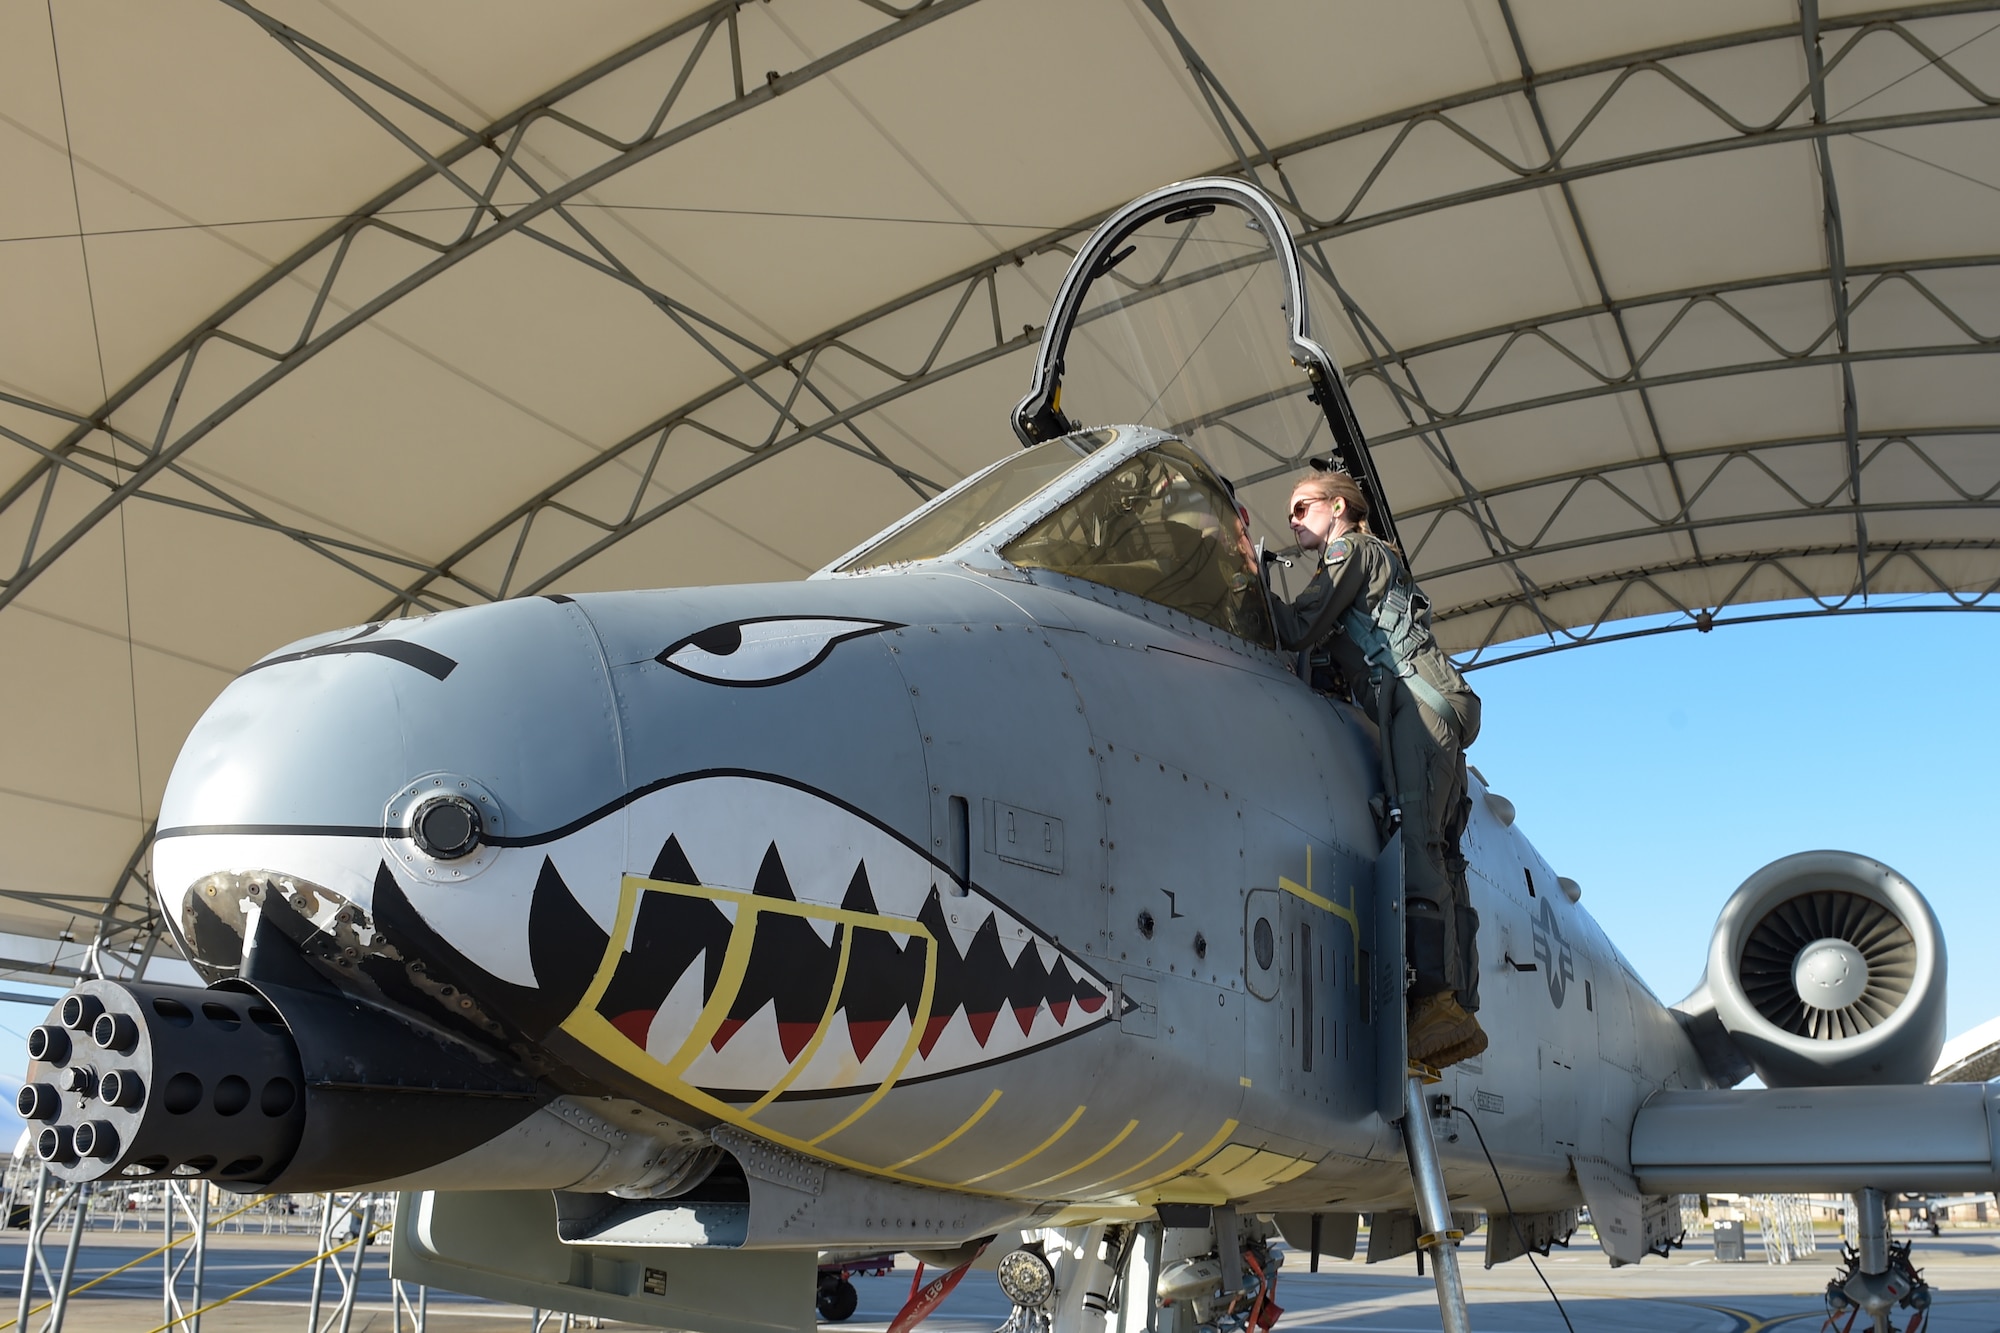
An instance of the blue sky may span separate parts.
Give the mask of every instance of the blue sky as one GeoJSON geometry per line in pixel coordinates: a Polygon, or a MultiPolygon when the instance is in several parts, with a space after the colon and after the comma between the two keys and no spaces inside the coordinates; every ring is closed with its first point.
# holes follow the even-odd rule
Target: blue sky
{"type": "MultiPolygon", "coordinates": [[[[2000,897],[1993,892],[1995,837],[1993,755],[2000,750],[2000,721],[1983,686],[2000,656],[2000,615],[1941,613],[1835,617],[1732,627],[1603,644],[1479,670],[1469,678],[1484,700],[1482,734],[1468,757],[1519,811],[1519,825],[1560,872],[1581,882],[1587,907],[1663,1001],[1681,999],[1699,979],[1715,918],[1730,893],[1754,870],[1790,852],[1829,847],[1866,853],[1897,868],[1925,894],[1946,930],[1950,1035],[2000,1014],[2000,973],[1985,951],[2000,927],[2000,897]]],[[[15,1060],[0,1065],[0,1134],[9,1147],[20,1128],[10,1106],[25,1057],[17,1043],[15,1060]]],[[[22,1041],[42,1011],[0,1002],[0,1032],[22,1041]]]]}
{"type": "Polygon", "coordinates": [[[1560,872],[1581,882],[1585,906],[1664,1001],[1674,1002],[1698,982],[1715,918],[1730,893],[1754,870],[1790,852],[1834,847],[1868,854],[1901,871],[1927,897],[1945,930],[1948,956],[1948,1033],[1954,1035],[2000,1013],[2000,974],[1985,951],[2000,925],[2000,898],[1993,893],[1995,783],[1991,779],[2000,726],[1984,689],[2000,656],[2000,618],[1979,612],[1842,616],[1738,626],[1597,645],[1475,671],[1468,678],[1484,702],[1482,733],[1467,757],[1519,810],[1519,826],[1560,872]]]}

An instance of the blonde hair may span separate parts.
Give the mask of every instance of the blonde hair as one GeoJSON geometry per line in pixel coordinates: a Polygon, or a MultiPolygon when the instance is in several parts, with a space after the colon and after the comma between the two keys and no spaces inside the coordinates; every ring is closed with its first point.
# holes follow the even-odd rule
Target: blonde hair
{"type": "Polygon", "coordinates": [[[1315,471],[1304,474],[1295,484],[1293,495],[1304,493],[1318,499],[1345,501],[1345,514],[1361,532],[1375,535],[1368,523],[1369,506],[1361,487],[1352,475],[1343,471],[1315,471]]]}

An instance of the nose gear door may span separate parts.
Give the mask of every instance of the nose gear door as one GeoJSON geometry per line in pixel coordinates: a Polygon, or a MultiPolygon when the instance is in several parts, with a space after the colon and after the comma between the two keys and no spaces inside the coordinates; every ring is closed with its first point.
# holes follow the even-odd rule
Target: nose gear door
{"type": "Polygon", "coordinates": [[[1254,184],[1227,178],[1201,178],[1164,187],[1129,203],[1101,224],[1076,256],[1055,297],[1028,394],[1014,409],[1013,426],[1024,447],[1051,440],[1090,424],[1140,424],[1158,427],[1198,445],[1210,462],[1238,473],[1305,462],[1349,471],[1364,489],[1374,530],[1393,542],[1394,522],[1333,357],[1311,331],[1309,291],[1331,285],[1326,266],[1308,271],[1276,200],[1254,184]]]}

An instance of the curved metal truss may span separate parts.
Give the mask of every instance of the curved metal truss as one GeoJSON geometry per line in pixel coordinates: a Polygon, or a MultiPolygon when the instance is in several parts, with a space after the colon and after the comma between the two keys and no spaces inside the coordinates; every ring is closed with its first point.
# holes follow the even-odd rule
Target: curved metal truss
{"type": "MultiPolygon", "coordinates": [[[[1849,267],[1827,143],[1834,138],[2000,118],[2000,92],[1980,87],[1917,30],[1925,19],[2000,10],[2000,0],[1967,0],[1822,20],[1809,0],[1798,22],[1543,72],[1532,69],[1516,35],[1519,78],[1269,147],[1159,0],[1143,1],[1172,39],[1236,158],[1222,165],[1270,183],[1296,213],[1310,262],[1337,293],[1366,353],[1349,374],[1385,386],[1404,426],[1376,434],[1376,447],[1420,449],[1460,490],[1451,501],[1401,512],[1419,566],[1432,539],[1469,526],[1485,556],[1423,570],[1434,581],[1500,567],[1518,591],[1440,607],[1472,628],[1473,665],[1512,658],[1494,646],[1539,631],[1555,646],[1594,641],[1643,594],[1700,630],[1731,619],[1728,607],[1769,599],[1772,577],[1811,597],[1800,563],[1834,554],[1854,562],[1854,592],[1820,604],[1844,611],[1895,561],[1927,569],[1937,591],[1983,606],[1996,592],[1934,569],[1922,544],[1870,545],[1868,518],[1921,506],[1872,498],[1867,475],[1899,450],[1915,454],[1953,493],[1939,505],[1990,506],[1994,489],[1958,475],[1925,444],[1941,434],[2000,436],[2000,425],[1863,433],[1851,368],[1860,361],[1989,353],[1997,341],[1936,287],[1940,273],[1993,267],[1995,255],[1849,267]],[[1720,153],[1794,142],[1816,146],[1828,263],[1821,271],[1614,300],[1570,188],[1575,181],[1720,153]],[[1400,349],[1335,280],[1324,246],[1344,235],[1490,199],[1554,190],[1578,235],[1600,299],[1591,305],[1400,349]],[[1485,489],[1473,485],[1449,438],[1454,428],[1590,396],[1634,394],[1653,433],[1653,457],[1485,489]],[[1833,439],[1756,441],[1671,453],[1661,438],[1650,395],[1661,387],[1815,365],[1842,372],[1845,431],[1833,439]],[[1711,504],[1734,469],[1762,473],[1792,496],[1791,514],[1851,521],[1852,542],[1709,556],[1702,535],[1753,520],[1711,504]],[[1868,43],[1897,44],[1944,77],[1930,105],[1889,115],[1828,115],[1825,78],[1868,43]],[[1807,77],[1774,114],[1745,115],[1702,84],[1698,56],[1793,41],[1805,49],[1807,77]],[[1710,130],[1629,152],[1601,153],[1591,132],[1641,90],[1668,90],[1705,115],[1710,130]],[[1532,557],[1664,532],[1693,543],[1687,560],[1542,584],[1532,577],[1532,557]],[[1470,146],[1490,167],[1489,176],[1425,198],[1387,200],[1382,182],[1416,144],[1441,133],[1470,146]],[[1870,310],[1911,294],[1940,315],[1937,337],[1882,346],[1855,337],[1870,310]],[[1771,324],[1745,299],[1760,291],[1825,285],[1833,317],[1807,334],[1771,324]],[[1764,354],[1688,362],[1675,341],[1696,315],[1717,312],[1742,327],[1764,354]],[[1575,384],[1528,398],[1495,397],[1496,371],[1531,348],[1557,355],[1575,384]],[[1318,153],[1374,154],[1347,196],[1314,206],[1294,184],[1318,153]],[[1659,578],[1687,567],[1735,579],[1714,606],[1685,607],[1659,591],[1659,578]],[[1515,98],[1530,110],[1543,151],[1526,159],[1479,128],[1515,98]],[[1845,450],[1837,493],[1786,481],[1788,450],[1845,450]],[[1632,517],[1622,532],[1566,530],[1578,495],[1610,491],[1632,517]],[[1573,122],[1557,127],[1543,97],[1558,86],[1592,93],[1573,122]],[[1664,470],[1674,502],[1663,508],[1628,481],[1646,468],[1664,470]],[[1578,349],[1594,324],[1609,325],[1623,365],[1578,349]],[[1436,388],[1467,355],[1484,355],[1483,369],[1436,388]]],[[[1,609],[128,499],[172,505],[282,534],[383,590],[382,615],[530,594],[711,489],[807,440],[825,441],[882,467],[921,497],[941,485],[874,441],[866,418],[892,402],[1032,344],[1049,282],[1097,214],[886,302],[787,348],[773,348],[643,281],[572,205],[619,173],[974,2],[851,0],[880,22],[846,46],[789,72],[746,77],[735,28],[739,0],[717,0],[484,127],[467,127],[386,78],[237,0],[225,0],[414,155],[413,172],[273,268],[86,415],[1,393],[0,434],[39,457],[0,497],[0,538],[18,549],[0,585],[1,609]],[[271,386],[432,278],[510,234],[542,245],[637,292],[717,360],[716,382],[519,503],[455,552],[427,560],[281,520],[184,466],[186,453],[271,386]],[[696,485],[668,493],[655,479],[661,461],[687,435],[725,443],[738,457],[696,485]],[[649,90],[655,113],[640,127],[596,124],[579,95],[612,83],[649,90]],[[443,188],[464,200],[447,230],[391,220],[398,201],[443,188]],[[536,149],[541,135],[561,134],[572,169],[557,172],[536,149]],[[907,355],[911,327],[936,330],[923,356],[907,355]],[[422,146],[442,126],[456,139],[442,151],[422,146]],[[294,329],[282,344],[252,330],[294,329]],[[575,167],[578,142],[596,156],[575,167]]],[[[132,888],[145,889],[143,842],[98,912],[100,941],[158,931],[132,888]]],[[[1260,445],[1273,462],[1251,482],[1298,465],[1260,445]]]]}
{"type": "Polygon", "coordinates": [[[757,350],[743,336],[640,280],[569,206],[602,183],[659,153],[837,70],[874,49],[970,5],[975,0],[918,0],[905,10],[878,0],[850,0],[888,21],[854,41],[793,71],[746,78],[736,33],[740,0],[715,0],[483,128],[468,127],[391,81],[238,0],[220,0],[254,22],[421,162],[408,176],[291,255],[170,348],[86,417],[9,393],[0,400],[70,427],[56,444],[43,444],[24,431],[0,427],[5,437],[41,456],[0,498],[0,532],[11,528],[22,544],[17,565],[0,585],[2,609],[94,527],[133,496],[162,499],[145,488],[166,473],[214,497],[215,504],[164,501],[279,531],[368,580],[396,589],[377,566],[426,572],[421,561],[275,521],[246,501],[178,466],[182,456],[247,404],[398,300],[499,240],[513,234],[541,243],[604,276],[638,289],[754,393],[759,386],[739,373],[726,348],[757,350]],[[654,114],[637,128],[603,125],[568,106],[579,95],[615,81],[651,95],[654,114]],[[438,185],[465,199],[457,229],[426,232],[388,220],[398,203],[438,185]],[[42,523],[65,479],[101,491],[101,497],[63,530],[47,532],[42,523]],[[537,151],[540,140],[557,136],[572,159],[580,141],[596,152],[596,161],[560,174],[537,151]],[[459,136],[445,151],[429,151],[402,121],[410,117],[459,136]],[[183,421],[183,399],[196,384],[212,407],[193,421],[183,421]],[[252,329],[295,328],[291,341],[275,345],[252,329]],[[524,203],[500,203],[503,190],[529,196],[524,203]],[[696,94],[716,86],[732,90],[719,99],[696,94]],[[349,263],[364,245],[367,263],[349,263]]]}

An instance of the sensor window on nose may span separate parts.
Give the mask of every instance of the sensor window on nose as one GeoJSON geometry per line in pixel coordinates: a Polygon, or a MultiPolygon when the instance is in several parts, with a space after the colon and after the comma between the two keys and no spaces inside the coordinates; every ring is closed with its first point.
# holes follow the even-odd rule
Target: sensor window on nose
{"type": "Polygon", "coordinates": [[[472,803],[457,795],[441,795],[426,800],[416,808],[411,817],[411,836],[421,850],[436,858],[448,860],[464,857],[478,848],[482,827],[479,813],[472,803]]]}
{"type": "Polygon", "coordinates": [[[818,617],[771,617],[728,622],[709,627],[678,641],[657,655],[655,660],[687,675],[716,684],[739,687],[759,687],[779,684],[799,677],[819,665],[840,642],[901,626],[888,622],[850,618],[818,617]]]}

